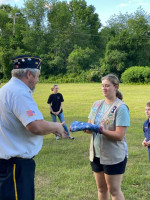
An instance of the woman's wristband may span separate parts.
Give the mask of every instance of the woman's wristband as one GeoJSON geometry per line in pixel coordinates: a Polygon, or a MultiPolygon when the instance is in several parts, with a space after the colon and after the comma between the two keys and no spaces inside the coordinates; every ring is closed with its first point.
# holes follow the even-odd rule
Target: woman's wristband
{"type": "Polygon", "coordinates": [[[102,134],[103,132],[103,127],[101,125],[99,129],[99,134],[102,134]]]}

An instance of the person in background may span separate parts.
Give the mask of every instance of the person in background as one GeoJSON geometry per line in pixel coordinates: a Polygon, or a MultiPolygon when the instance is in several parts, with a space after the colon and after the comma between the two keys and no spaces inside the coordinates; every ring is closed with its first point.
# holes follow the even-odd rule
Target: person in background
{"type": "Polygon", "coordinates": [[[143,126],[143,130],[145,138],[144,139],[142,143],[142,144],[144,147],[148,147],[148,152],[149,162],[150,160],[150,102],[147,102],[146,106],[145,107],[145,112],[146,116],[148,119],[144,122],[143,126]]]}
{"type": "Polygon", "coordinates": [[[26,55],[16,56],[13,60],[12,58],[13,64],[12,77],[10,81],[3,86],[0,90],[0,200],[34,200],[34,186],[35,164],[34,157],[38,154],[42,147],[43,141],[43,136],[52,133],[56,134],[64,138],[68,138],[67,134],[64,129],[61,123],[56,123],[45,121],[42,114],[39,110],[37,105],[33,99],[32,94],[39,80],[41,64],[41,57],[34,57],[26,55]]]}
{"type": "Polygon", "coordinates": [[[98,132],[84,131],[88,133],[92,133],[91,143],[90,148],[90,158],[92,170],[94,172],[94,176],[96,181],[98,193],[98,200],[109,200],[109,195],[111,195],[112,200],[125,200],[122,190],[121,192],[121,186],[123,174],[126,166],[128,154],[127,144],[126,142],[125,135],[127,128],[130,124],[129,110],[125,103],[122,100],[122,94],[118,91],[119,85],[119,79],[113,74],[108,74],[102,78],[102,92],[104,96],[104,100],[99,100],[94,103],[91,109],[89,116],[89,123],[94,124],[100,125],[100,128],[98,132]]]}
{"type": "MultiPolygon", "coordinates": [[[[62,110],[64,100],[63,97],[64,96],[60,93],[58,93],[58,90],[59,88],[57,84],[55,84],[51,89],[52,92],[53,90],[53,94],[50,95],[47,102],[49,105],[51,117],[53,122],[56,122],[57,120],[57,116],[59,119],[61,123],[62,121],[65,131],[67,132],[70,139],[74,139],[75,138],[71,136],[68,129],[66,124],[65,121],[63,113],[63,108],[62,110]]],[[[59,140],[59,136],[57,134],[56,136],[56,140],[59,140]]]]}

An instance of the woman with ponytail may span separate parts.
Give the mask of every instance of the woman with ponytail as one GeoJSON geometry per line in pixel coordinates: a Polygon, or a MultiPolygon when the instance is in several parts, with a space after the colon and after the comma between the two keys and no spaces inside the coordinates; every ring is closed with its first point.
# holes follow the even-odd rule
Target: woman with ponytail
{"type": "MultiPolygon", "coordinates": [[[[130,125],[129,109],[126,105],[122,100],[122,95],[119,90],[119,79],[113,74],[109,74],[101,78],[102,84],[102,92],[104,96],[104,99],[95,102],[92,107],[89,116],[89,120],[88,122],[92,124],[96,124],[101,126],[101,130],[97,133],[96,132],[92,133],[91,143],[90,148],[90,158],[92,170],[96,181],[98,193],[98,200],[109,200],[109,195],[111,195],[112,200],[125,200],[124,196],[121,190],[121,186],[123,174],[125,171],[127,161],[128,153],[127,145],[125,135],[127,129],[130,125]]],[[[85,131],[89,133],[89,131],[85,131]]]]}
{"type": "MultiPolygon", "coordinates": [[[[63,103],[64,101],[63,96],[60,92],[59,94],[58,91],[59,88],[57,84],[55,84],[51,89],[52,93],[53,92],[49,97],[47,102],[49,105],[51,117],[53,122],[56,122],[57,120],[57,116],[59,119],[61,123],[62,121],[63,125],[63,126],[65,130],[68,134],[70,139],[74,139],[75,138],[71,136],[68,129],[66,124],[65,121],[63,113],[63,108],[62,110],[63,103]]],[[[59,140],[59,136],[56,135],[56,140],[59,140]]]]}

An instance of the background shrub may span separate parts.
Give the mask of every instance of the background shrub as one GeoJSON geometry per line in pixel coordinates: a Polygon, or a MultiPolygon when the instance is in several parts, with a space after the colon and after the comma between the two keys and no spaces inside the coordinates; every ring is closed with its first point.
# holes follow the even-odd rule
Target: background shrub
{"type": "Polygon", "coordinates": [[[126,71],[122,73],[121,80],[124,83],[146,83],[150,82],[150,67],[146,66],[145,67],[143,66],[135,66],[131,67],[126,70],[124,70],[126,71]]]}
{"type": "Polygon", "coordinates": [[[40,78],[40,82],[43,83],[75,83],[92,82],[100,82],[102,76],[100,71],[96,70],[90,70],[88,71],[82,71],[79,73],[67,73],[63,75],[64,74],[52,75],[47,78],[42,76],[40,78]]]}

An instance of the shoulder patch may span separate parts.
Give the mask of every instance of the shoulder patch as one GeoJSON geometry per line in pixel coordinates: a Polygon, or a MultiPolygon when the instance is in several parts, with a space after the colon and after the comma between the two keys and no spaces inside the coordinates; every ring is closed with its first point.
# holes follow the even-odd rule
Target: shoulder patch
{"type": "Polygon", "coordinates": [[[26,112],[26,113],[28,117],[33,116],[37,115],[36,114],[34,111],[30,110],[29,110],[27,111],[26,112]]]}

